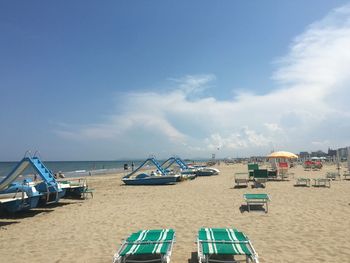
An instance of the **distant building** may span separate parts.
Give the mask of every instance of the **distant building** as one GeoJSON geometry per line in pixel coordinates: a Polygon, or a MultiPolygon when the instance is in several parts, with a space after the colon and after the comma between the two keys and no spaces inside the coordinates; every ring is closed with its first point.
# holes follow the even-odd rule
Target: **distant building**
{"type": "Polygon", "coordinates": [[[337,155],[337,150],[333,150],[329,148],[328,147],[328,151],[327,156],[332,157],[337,155]]]}
{"type": "Polygon", "coordinates": [[[299,154],[299,158],[302,159],[306,159],[310,158],[310,154],[309,153],[304,151],[305,152],[300,152],[299,154]]]}
{"type": "Polygon", "coordinates": [[[339,158],[343,159],[347,159],[348,152],[347,154],[347,149],[346,147],[344,148],[340,148],[338,149],[339,157],[339,158]]]}
{"type": "Polygon", "coordinates": [[[311,157],[326,157],[327,155],[328,154],[320,150],[317,151],[313,152],[311,152],[311,157]]]}

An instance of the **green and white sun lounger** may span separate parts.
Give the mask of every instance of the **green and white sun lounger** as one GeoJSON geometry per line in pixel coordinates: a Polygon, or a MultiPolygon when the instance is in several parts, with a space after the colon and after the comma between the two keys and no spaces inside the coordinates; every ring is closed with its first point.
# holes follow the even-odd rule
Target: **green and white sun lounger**
{"type": "Polygon", "coordinates": [[[218,262],[223,262],[227,263],[230,262],[234,263],[239,262],[251,262],[258,263],[258,256],[253,247],[249,239],[244,233],[240,232],[236,229],[224,228],[201,228],[198,233],[197,245],[198,247],[198,257],[199,263],[218,262]]]}
{"type": "Polygon", "coordinates": [[[159,230],[143,230],[132,234],[124,241],[119,250],[113,257],[113,263],[140,262],[156,262],[169,263],[171,255],[173,245],[175,241],[175,233],[173,229],[161,229],[159,230]]]}
{"type": "Polygon", "coordinates": [[[267,214],[268,210],[268,203],[270,200],[270,198],[268,194],[244,194],[243,196],[247,204],[248,212],[250,212],[250,206],[253,205],[262,205],[263,207],[264,203],[266,205],[266,209],[265,211],[267,214]]]}

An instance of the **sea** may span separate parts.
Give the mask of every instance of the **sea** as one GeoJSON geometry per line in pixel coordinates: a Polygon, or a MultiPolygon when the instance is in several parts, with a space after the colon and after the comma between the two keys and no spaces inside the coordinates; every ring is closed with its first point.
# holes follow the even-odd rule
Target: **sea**
{"type": "MultiPolygon", "coordinates": [[[[65,177],[74,177],[94,175],[101,175],[124,172],[127,173],[131,172],[133,163],[135,169],[141,165],[145,160],[130,160],[128,161],[43,161],[44,165],[50,170],[54,173],[63,173],[65,177]]],[[[7,176],[16,166],[19,162],[0,162],[0,180],[7,176]]],[[[29,167],[22,174],[23,176],[28,175],[32,175],[36,173],[33,168],[29,167]]],[[[157,160],[160,164],[166,160],[157,160]]],[[[194,160],[200,162],[205,160],[194,160]]]]}
{"type": "MultiPolygon", "coordinates": [[[[135,160],[131,161],[43,161],[44,165],[50,170],[54,173],[63,173],[67,177],[75,177],[79,176],[107,174],[125,171],[126,172],[131,171],[131,167],[133,162],[135,168],[142,164],[143,160],[135,160]]],[[[6,177],[16,166],[19,162],[0,162],[0,178],[6,177]]],[[[23,175],[35,174],[34,168],[28,167],[23,173],[23,175]]]]}

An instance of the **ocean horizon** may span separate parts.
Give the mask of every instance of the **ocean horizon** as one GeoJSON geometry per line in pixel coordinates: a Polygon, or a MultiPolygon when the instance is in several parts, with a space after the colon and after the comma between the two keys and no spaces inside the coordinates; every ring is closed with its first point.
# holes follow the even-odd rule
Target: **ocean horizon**
{"type": "MultiPolygon", "coordinates": [[[[136,168],[146,160],[134,159],[136,160],[103,161],[43,161],[44,165],[54,173],[60,172],[64,174],[68,177],[104,174],[113,173],[125,171],[124,165],[127,165],[128,169],[127,171],[131,171],[132,162],[136,168]]],[[[5,162],[1,161],[0,164],[0,179],[6,177],[14,168],[18,163],[14,161],[5,162]]],[[[27,175],[37,173],[30,167],[23,172],[23,175],[27,175]]],[[[196,159],[198,160],[190,160],[196,162],[202,162],[208,160],[200,159],[202,160],[196,159]]],[[[167,159],[162,159],[157,162],[162,163],[167,159]]]]}

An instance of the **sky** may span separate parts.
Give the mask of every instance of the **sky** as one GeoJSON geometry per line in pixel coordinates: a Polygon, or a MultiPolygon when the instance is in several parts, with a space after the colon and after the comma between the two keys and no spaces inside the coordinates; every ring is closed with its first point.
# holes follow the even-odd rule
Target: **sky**
{"type": "Polygon", "coordinates": [[[350,145],[350,111],[348,106],[350,99],[350,2],[337,0],[255,1],[152,0],[148,1],[14,1],[0,1],[0,161],[19,160],[27,150],[38,151],[44,160],[103,160],[140,159],[153,155],[162,159],[176,154],[184,158],[210,158],[213,153],[219,158],[267,155],[273,150],[285,150],[293,152],[324,150],[350,145]]]}

